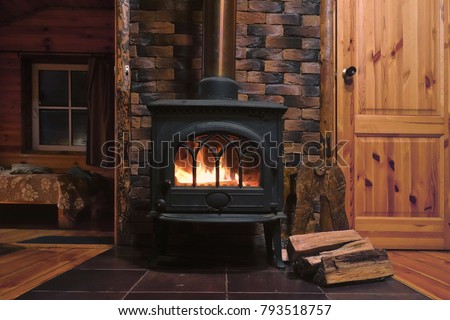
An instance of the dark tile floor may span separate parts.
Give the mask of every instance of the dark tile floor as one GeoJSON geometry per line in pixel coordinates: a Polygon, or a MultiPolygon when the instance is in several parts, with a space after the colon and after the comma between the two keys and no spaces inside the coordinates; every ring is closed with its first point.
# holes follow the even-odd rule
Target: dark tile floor
{"type": "Polygon", "coordinates": [[[257,299],[285,300],[360,299],[427,299],[426,297],[390,278],[383,281],[345,285],[323,288],[299,279],[288,266],[286,270],[279,270],[268,263],[263,246],[259,245],[235,246],[203,247],[195,246],[196,250],[189,246],[173,247],[166,256],[151,260],[149,249],[130,247],[116,247],[47,282],[19,297],[21,299],[125,299],[140,300],[149,299],[188,300],[257,299]]]}

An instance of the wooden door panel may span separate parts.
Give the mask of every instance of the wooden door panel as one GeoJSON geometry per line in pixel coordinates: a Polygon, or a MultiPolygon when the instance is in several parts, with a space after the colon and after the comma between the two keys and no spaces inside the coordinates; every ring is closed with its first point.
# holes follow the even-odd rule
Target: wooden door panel
{"type": "Polygon", "coordinates": [[[443,76],[441,70],[443,53],[442,39],[444,26],[440,17],[440,0],[365,0],[356,2],[356,19],[355,39],[358,49],[355,59],[359,67],[358,78],[355,88],[360,98],[357,114],[388,114],[393,115],[442,114],[442,100],[441,93],[443,76]]]}
{"type": "Polygon", "coordinates": [[[342,168],[347,180],[346,209],[352,226],[379,246],[387,248],[434,249],[450,248],[450,182],[449,121],[449,44],[449,0],[337,0],[336,24],[337,70],[336,90],[337,94],[337,142],[346,143],[340,152],[347,165],[342,168]],[[340,71],[354,65],[358,71],[351,81],[344,81],[340,71]]]}
{"type": "Polygon", "coordinates": [[[409,116],[389,116],[367,115],[358,115],[354,117],[354,133],[358,135],[370,135],[374,133],[379,134],[392,136],[393,135],[423,136],[441,136],[444,132],[444,118],[441,116],[429,116],[425,117],[409,116]]]}
{"type": "Polygon", "coordinates": [[[355,210],[359,216],[422,217],[440,217],[441,187],[439,183],[443,170],[443,165],[440,161],[444,141],[438,138],[428,138],[356,137],[355,142],[355,193],[355,210]]]}

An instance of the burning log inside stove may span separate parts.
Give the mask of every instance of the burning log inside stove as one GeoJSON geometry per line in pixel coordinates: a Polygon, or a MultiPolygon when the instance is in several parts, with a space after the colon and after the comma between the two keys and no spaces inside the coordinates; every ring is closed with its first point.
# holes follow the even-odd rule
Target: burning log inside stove
{"type": "Polygon", "coordinates": [[[243,142],[237,137],[229,135],[222,136],[220,135],[203,135],[193,140],[183,143],[178,150],[174,160],[175,170],[175,186],[180,186],[191,187],[195,186],[202,187],[260,187],[260,161],[258,153],[249,152],[249,146],[248,141],[243,142]]]}

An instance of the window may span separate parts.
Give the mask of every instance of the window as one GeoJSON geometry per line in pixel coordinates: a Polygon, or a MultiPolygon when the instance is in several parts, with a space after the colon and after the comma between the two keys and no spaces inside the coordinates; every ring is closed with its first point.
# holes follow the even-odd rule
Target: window
{"type": "Polygon", "coordinates": [[[85,151],[87,139],[87,84],[88,80],[87,75],[88,66],[85,64],[32,64],[32,144],[33,150],[54,151],[85,151]]]}

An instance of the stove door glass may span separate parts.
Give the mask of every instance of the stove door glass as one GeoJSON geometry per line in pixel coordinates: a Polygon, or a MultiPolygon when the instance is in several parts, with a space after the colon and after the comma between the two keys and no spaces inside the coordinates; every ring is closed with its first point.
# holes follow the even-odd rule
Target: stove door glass
{"type": "Polygon", "coordinates": [[[236,136],[224,134],[208,134],[199,136],[192,140],[181,142],[179,147],[175,155],[175,186],[190,187],[260,187],[260,175],[261,159],[259,151],[259,144],[236,136]]]}

